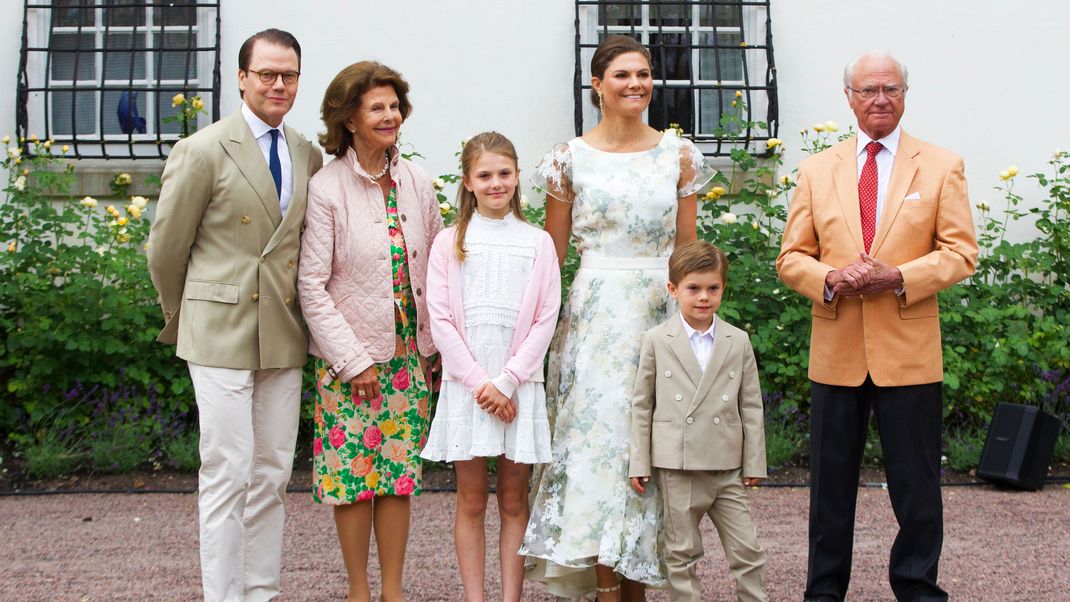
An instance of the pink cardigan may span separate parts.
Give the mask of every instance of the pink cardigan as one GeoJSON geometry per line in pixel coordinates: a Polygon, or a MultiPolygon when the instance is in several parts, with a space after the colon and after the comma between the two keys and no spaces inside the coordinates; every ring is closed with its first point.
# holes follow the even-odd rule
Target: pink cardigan
{"type": "MultiPolygon", "coordinates": [[[[517,386],[526,381],[542,381],[543,362],[555,329],[560,305],[560,272],[555,248],[549,234],[542,231],[528,286],[522,299],[510,349],[510,357],[502,371],[492,382],[506,397],[511,397],[517,386]]],[[[433,339],[441,354],[445,379],[461,382],[466,389],[473,390],[482,383],[491,380],[469,351],[466,340],[460,264],[453,251],[456,228],[451,226],[440,233],[432,244],[427,275],[427,305],[433,339]]]]}
{"type": "MultiPolygon", "coordinates": [[[[347,382],[371,365],[389,360],[395,352],[395,308],[392,285],[390,247],[383,196],[379,187],[365,176],[352,149],[346,154],[327,163],[308,183],[308,197],[298,270],[298,292],[303,313],[311,334],[309,353],[327,360],[332,377],[347,382]]],[[[408,268],[417,316],[417,343],[420,354],[426,357],[436,353],[428,328],[426,272],[429,246],[443,226],[431,180],[420,167],[402,158],[394,147],[391,151],[391,173],[396,184],[396,203],[408,253],[408,268]]]]}

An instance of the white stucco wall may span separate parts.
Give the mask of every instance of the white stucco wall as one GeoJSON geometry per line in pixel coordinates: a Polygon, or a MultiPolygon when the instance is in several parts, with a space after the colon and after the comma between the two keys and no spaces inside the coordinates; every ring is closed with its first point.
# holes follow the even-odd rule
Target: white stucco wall
{"type": "MultiPolygon", "coordinates": [[[[1070,146],[1070,119],[1065,118],[1064,99],[1070,96],[1070,79],[1060,76],[1059,61],[1070,55],[1070,4],[1062,0],[943,2],[924,0],[774,0],[772,9],[774,44],[780,87],[781,137],[785,142],[789,170],[801,159],[799,129],[830,118],[845,127],[854,121],[842,93],[841,73],[844,63],[861,50],[878,47],[893,52],[910,66],[910,90],[903,124],[912,134],[958,152],[965,157],[973,200],[996,201],[997,172],[1014,163],[1025,173],[1041,170],[1054,148],[1070,146]]],[[[222,6],[222,114],[237,109],[236,54],[241,43],[250,33],[273,26],[291,30],[303,44],[304,56],[299,96],[288,121],[312,139],[321,128],[318,113],[323,89],[340,68],[352,62],[373,57],[401,71],[411,83],[415,111],[403,128],[403,138],[427,158],[422,161],[432,175],[454,170],[459,140],[483,129],[498,129],[515,140],[524,170],[530,170],[550,145],[573,135],[574,2],[570,0],[409,0],[381,3],[340,0],[227,0],[222,6]]],[[[0,8],[0,32],[8,45],[7,60],[0,63],[0,81],[10,82],[9,93],[0,96],[0,132],[14,132],[17,57],[21,36],[22,2],[4,2],[0,8]]],[[[1029,199],[1034,188],[1021,180],[1017,186],[1029,199]]]]}

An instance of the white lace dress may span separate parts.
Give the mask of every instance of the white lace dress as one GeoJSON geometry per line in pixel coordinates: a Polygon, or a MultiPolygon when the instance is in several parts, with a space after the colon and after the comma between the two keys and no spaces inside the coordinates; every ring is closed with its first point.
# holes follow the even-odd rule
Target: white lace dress
{"type": "MultiPolygon", "coordinates": [[[[510,214],[500,220],[486,218],[476,213],[469,224],[465,238],[466,258],[460,269],[467,345],[475,359],[488,375],[498,375],[510,357],[510,350],[519,309],[530,278],[542,232],[510,214]]],[[[461,382],[446,380],[442,385],[435,415],[422,457],[435,461],[454,461],[503,455],[516,462],[528,464],[543,463],[550,460],[550,436],[543,382],[524,381],[517,387],[513,397],[517,404],[517,419],[507,424],[481,409],[471,393],[461,382]]]]}
{"type": "Polygon", "coordinates": [[[622,576],[654,586],[663,586],[666,575],[659,550],[660,510],[655,482],[649,482],[645,496],[637,495],[628,484],[630,410],[642,333],[667,318],[669,308],[667,259],[675,242],[678,199],[695,193],[714,176],[696,146],[670,133],[652,150],[632,153],[610,153],[595,149],[579,138],[553,149],[537,168],[536,182],[550,194],[572,204],[572,237],[581,255],[581,266],[573,281],[550,351],[547,390],[553,434],[553,459],[534,478],[533,505],[520,554],[528,555],[528,579],[541,580],[554,595],[576,598],[595,589],[594,564],[609,566],[622,576]]]}

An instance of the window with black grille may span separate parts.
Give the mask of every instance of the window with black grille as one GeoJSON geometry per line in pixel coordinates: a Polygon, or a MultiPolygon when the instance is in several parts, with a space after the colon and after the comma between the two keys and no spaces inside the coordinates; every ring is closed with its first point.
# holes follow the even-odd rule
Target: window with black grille
{"type": "Polygon", "coordinates": [[[205,125],[219,118],[219,1],[171,0],[162,1],[108,0],[26,0],[18,86],[17,125],[21,136],[34,135],[70,146],[73,157],[130,158],[160,158],[166,156],[171,144],[200,125],[205,125]],[[199,96],[206,112],[184,122],[176,118],[180,108],[174,106],[177,93],[189,99],[199,96]]]}
{"type": "Polygon", "coordinates": [[[777,133],[777,108],[776,77],[768,0],[636,0],[630,1],[576,0],[577,44],[576,50],[575,123],[577,135],[597,124],[599,113],[588,101],[591,84],[590,61],[599,42],[610,34],[632,35],[651,51],[653,66],[654,90],[647,114],[648,124],[662,130],[675,123],[697,142],[705,154],[715,156],[728,155],[732,149],[743,147],[757,153],[765,152],[765,141],[777,133]],[[765,122],[769,128],[741,128],[733,124],[723,128],[722,113],[744,110],[741,122],[765,122]]]}

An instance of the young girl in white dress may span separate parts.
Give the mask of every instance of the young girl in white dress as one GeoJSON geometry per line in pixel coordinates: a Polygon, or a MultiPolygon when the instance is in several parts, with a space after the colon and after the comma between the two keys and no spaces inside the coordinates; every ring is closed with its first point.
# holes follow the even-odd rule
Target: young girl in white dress
{"type": "Polygon", "coordinates": [[[430,253],[427,281],[427,300],[433,339],[442,356],[444,380],[426,447],[421,455],[428,460],[454,462],[458,489],[455,523],[455,547],[467,601],[484,601],[486,543],[484,521],[488,496],[487,458],[497,458],[497,499],[501,525],[499,540],[501,563],[502,600],[519,601],[523,583],[523,557],[517,554],[528,519],[528,483],[531,464],[549,462],[551,451],[543,378],[543,362],[554,331],[560,304],[560,275],[552,239],[547,233],[525,222],[521,211],[517,154],[510,140],[493,131],[471,137],[461,153],[462,185],[458,191],[458,223],[437,235],[430,253]]]}

